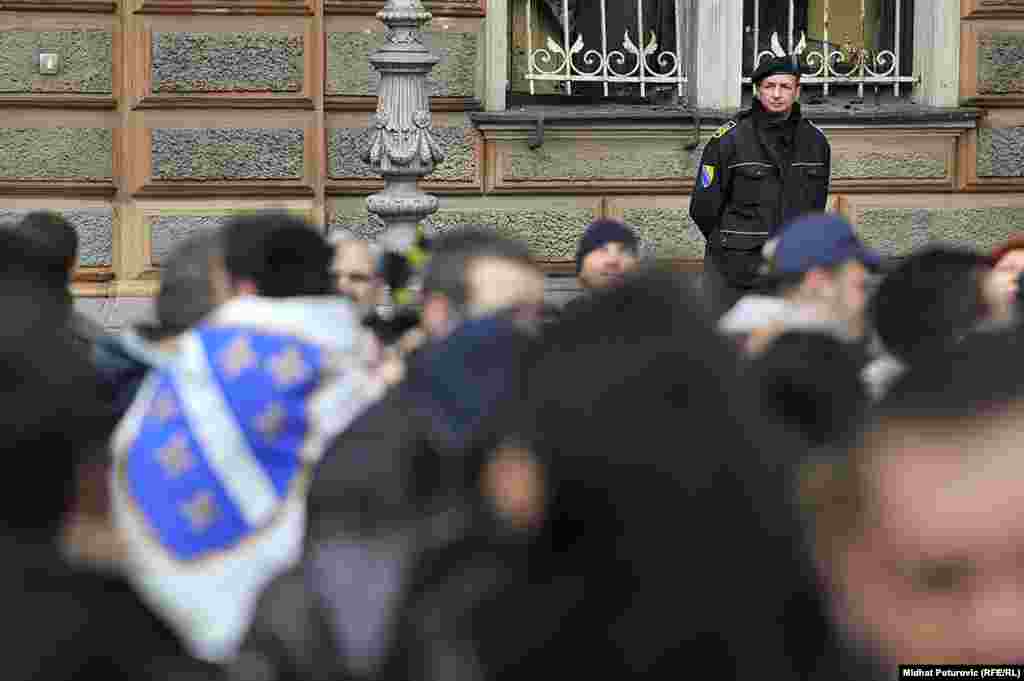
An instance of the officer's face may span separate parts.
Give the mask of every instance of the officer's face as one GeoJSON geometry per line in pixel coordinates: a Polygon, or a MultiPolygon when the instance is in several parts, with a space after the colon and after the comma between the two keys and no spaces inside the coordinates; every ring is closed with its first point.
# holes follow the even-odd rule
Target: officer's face
{"type": "Polygon", "coordinates": [[[771,113],[781,113],[790,111],[799,96],[800,90],[799,80],[794,76],[786,74],[771,75],[762,80],[758,87],[758,97],[763,107],[771,113]]]}

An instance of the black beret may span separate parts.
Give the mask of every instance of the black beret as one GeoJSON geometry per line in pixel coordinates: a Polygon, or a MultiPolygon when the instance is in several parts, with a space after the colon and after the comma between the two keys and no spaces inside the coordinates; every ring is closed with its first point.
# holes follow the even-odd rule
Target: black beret
{"type": "Polygon", "coordinates": [[[763,60],[758,66],[750,78],[755,84],[768,77],[774,75],[792,75],[798,78],[802,75],[798,58],[789,56],[788,57],[775,57],[763,60]]]}

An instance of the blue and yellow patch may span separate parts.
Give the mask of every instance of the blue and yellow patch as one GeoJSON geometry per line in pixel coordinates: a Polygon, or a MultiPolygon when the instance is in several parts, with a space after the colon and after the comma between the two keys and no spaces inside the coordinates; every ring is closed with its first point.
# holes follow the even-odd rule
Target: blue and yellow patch
{"type": "Polygon", "coordinates": [[[702,164],[700,179],[701,181],[701,186],[704,190],[708,188],[714,183],[716,169],[714,165],[702,164]]]}

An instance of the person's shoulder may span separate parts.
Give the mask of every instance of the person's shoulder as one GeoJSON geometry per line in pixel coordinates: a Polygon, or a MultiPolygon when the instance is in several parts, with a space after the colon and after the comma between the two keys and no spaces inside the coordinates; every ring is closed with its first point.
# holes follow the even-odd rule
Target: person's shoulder
{"type": "Polygon", "coordinates": [[[802,120],[805,125],[814,132],[815,132],[822,142],[827,145],[829,143],[827,134],[811,119],[803,116],[802,120]]]}

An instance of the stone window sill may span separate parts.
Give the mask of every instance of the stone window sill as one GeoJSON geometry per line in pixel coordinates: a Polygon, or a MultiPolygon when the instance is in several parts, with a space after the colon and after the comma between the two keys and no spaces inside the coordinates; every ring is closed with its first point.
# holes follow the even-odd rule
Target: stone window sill
{"type": "MultiPolygon", "coordinates": [[[[538,125],[579,126],[606,126],[683,123],[692,125],[699,119],[700,126],[709,128],[723,123],[731,118],[734,112],[703,111],[667,106],[646,106],[622,104],[599,105],[537,105],[521,106],[501,112],[474,112],[469,115],[476,126],[490,126],[494,125],[532,128],[538,125]]],[[[894,126],[975,128],[983,112],[979,109],[963,107],[955,108],[936,108],[921,106],[908,102],[894,102],[875,106],[869,97],[864,104],[853,104],[842,100],[821,104],[803,104],[803,112],[817,124],[827,126],[894,126]]]]}

